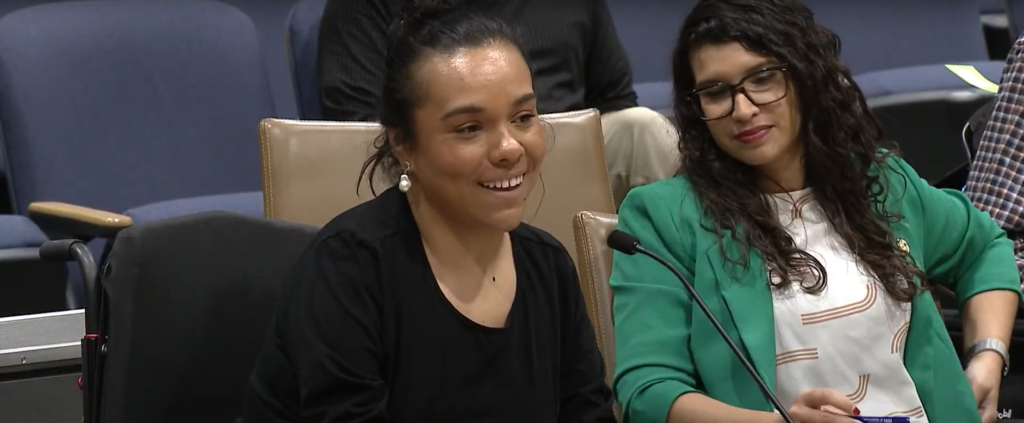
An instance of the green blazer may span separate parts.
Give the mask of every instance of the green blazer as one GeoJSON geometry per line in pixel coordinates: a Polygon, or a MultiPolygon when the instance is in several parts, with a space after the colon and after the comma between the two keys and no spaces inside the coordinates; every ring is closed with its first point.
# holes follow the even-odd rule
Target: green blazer
{"type": "MultiPolygon", "coordinates": [[[[672,402],[683,393],[698,391],[727,404],[751,410],[774,411],[771,405],[675,277],[648,257],[615,253],[610,283],[614,296],[614,327],[616,342],[616,369],[614,389],[627,423],[664,423],[672,402]]],[[[708,223],[689,183],[680,176],[631,190],[620,208],[618,228],[639,237],[644,247],[668,260],[693,283],[710,309],[770,387],[775,388],[775,336],[773,306],[767,273],[760,255],[752,250],[748,267],[728,266],[719,251],[717,235],[701,226],[708,223]]],[[[1005,233],[959,191],[933,189],[902,159],[892,158],[886,171],[890,183],[886,196],[886,206],[904,217],[891,225],[898,243],[909,247],[910,256],[934,283],[942,283],[956,292],[960,305],[980,292],[1004,289],[1020,292],[1012,245],[1005,233]]],[[[965,423],[980,422],[973,396],[952,343],[930,293],[923,293],[913,301],[910,326],[905,348],[905,363],[931,423],[965,423]]],[[[725,248],[732,257],[739,250],[726,234],[725,248]]]]}

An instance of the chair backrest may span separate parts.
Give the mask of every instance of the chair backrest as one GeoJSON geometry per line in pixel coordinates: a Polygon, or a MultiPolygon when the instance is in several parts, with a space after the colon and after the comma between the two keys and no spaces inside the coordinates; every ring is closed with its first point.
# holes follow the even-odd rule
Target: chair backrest
{"type": "Polygon", "coordinates": [[[148,422],[155,423],[192,421],[231,422],[241,415],[241,400],[249,375],[266,338],[279,295],[287,288],[287,273],[318,232],[315,227],[221,212],[207,212],[131,227],[118,235],[104,271],[103,287],[107,296],[107,340],[102,382],[101,422],[108,423],[148,422]]]}
{"type": "Polygon", "coordinates": [[[1024,0],[1005,0],[1005,11],[1009,22],[1011,34],[1011,38],[1015,39],[1021,35],[1022,31],[1024,31],[1024,0]]]}
{"type": "MultiPolygon", "coordinates": [[[[6,169],[7,167],[5,155],[6,155],[2,137],[0,137],[0,213],[6,212],[5,208],[11,206],[8,204],[10,193],[7,183],[6,169]]],[[[45,1],[49,2],[46,0],[15,0],[0,2],[0,17],[23,7],[45,1]]]]}
{"type": "MultiPolygon", "coordinates": [[[[378,124],[342,122],[307,122],[267,118],[261,125],[260,149],[262,154],[264,207],[266,217],[321,226],[342,212],[373,197],[365,184],[357,195],[356,184],[362,164],[370,156],[372,142],[382,131],[378,124]]],[[[599,112],[590,110],[543,115],[542,119],[550,124],[552,130],[547,134],[552,146],[544,162],[542,172],[544,183],[535,189],[528,200],[526,221],[550,233],[568,247],[572,245],[571,221],[577,212],[589,210],[612,213],[614,209],[605,157],[603,136],[599,112]]]]}
{"type": "Polygon", "coordinates": [[[1007,2],[1011,2],[1014,0],[979,0],[979,9],[982,14],[995,14],[1006,13],[1007,2]]]}
{"type": "MultiPolygon", "coordinates": [[[[612,294],[609,284],[612,267],[612,250],[606,245],[607,236],[617,227],[617,214],[584,211],[576,214],[572,225],[577,253],[579,274],[588,314],[594,329],[605,366],[607,383],[612,387],[615,370],[615,343],[612,312],[612,294]]],[[[617,405],[616,412],[620,413],[617,405]]]]}
{"type": "MultiPolygon", "coordinates": [[[[285,39],[282,35],[282,31],[288,11],[297,0],[216,0],[236,7],[250,17],[257,29],[265,56],[265,63],[277,111],[279,117],[292,117],[296,115],[295,97],[286,59],[285,39]]],[[[70,1],[90,1],[88,0],[5,0],[0,2],[0,17],[21,8],[42,4],[70,1]]]]}
{"type": "Polygon", "coordinates": [[[287,42],[289,50],[289,59],[300,120],[317,120],[322,118],[319,93],[319,83],[317,66],[320,20],[327,0],[301,0],[292,8],[288,18],[287,29],[287,42]]]}
{"type": "Polygon", "coordinates": [[[841,58],[854,74],[880,70],[912,66],[988,60],[980,19],[980,5],[978,0],[871,0],[849,1],[823,0],[801,0],[814,12],[816,21],[839,35],[842,41],[841,58]]]}
{"type": "Polygon", "coordinates": [[[0,119],[15,199],[15,212],[24,212],[28,203],[39,200],[63,201],[118,212],[132,207],[166,199],[256,190],[259,183],[259,157],[255,147],[259,120],[275,115],[259,39],[252,21],[241,11],[220,2],[197,0],[165,2],[101,0],[45,4],[18,10],[0,19],[0,119]]]}
{"type": "MultiPolygon", "coordinates": [[[[373,198],[366,177],[357,190],[356,185],[363,162],[372,154],[374,141],[381,132],[381,125],[374,123],[286,120],[280,119],[265,119],[261,124],[260,144],[265,217],[321,226],[342,212],[373,198]]],[[[380,193],[386,187],[381,185],[374,188],[380,193]]]]}
{"type": "Polygon", "coordinates": [[[252,21],[256,28],[264,55],[265,67],[276,109],[275,117],[290,118],[298,117],[295,92],[290,70],[288,47],[285,32],[290,11],[298,0],[216,0],[235,7],[247,15],[252,21]]]}

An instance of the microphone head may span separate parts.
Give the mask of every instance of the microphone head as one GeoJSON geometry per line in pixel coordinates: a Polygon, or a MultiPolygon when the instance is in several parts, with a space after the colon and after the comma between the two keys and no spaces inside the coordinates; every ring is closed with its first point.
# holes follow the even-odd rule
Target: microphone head
{"type": "Polygon", "coordinates": [[[607,239],[607,244],[610,248],[628,255],[633,255],[637,253],[640,246],[640,242],[635,236],[619,230],[614,230],[609,235],[607,239]]]}

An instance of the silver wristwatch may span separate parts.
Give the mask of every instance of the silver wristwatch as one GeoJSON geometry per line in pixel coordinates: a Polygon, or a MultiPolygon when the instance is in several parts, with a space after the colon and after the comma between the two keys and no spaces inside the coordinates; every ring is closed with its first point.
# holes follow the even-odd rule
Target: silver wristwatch
{"type": "Polygon", "coordinates": [[[979,353],[985,351],[992,351],[1000,355],[1003,361],[1003,376],[1005,377],[1009,371],[1009,361],[1008,350],[1006,346],[1001,340],[993,338],[987,338],[989,339],[984,339],[972,345],[965,353],[966,362],[969,363],[972,358],[979,353]]]}

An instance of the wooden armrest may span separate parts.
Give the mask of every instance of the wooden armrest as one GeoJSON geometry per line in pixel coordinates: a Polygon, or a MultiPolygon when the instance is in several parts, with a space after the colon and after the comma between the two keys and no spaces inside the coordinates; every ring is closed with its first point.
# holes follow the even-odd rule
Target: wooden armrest
{"type": "Polygon", "coordinates": [[[114,237],[117,233],[133,224],[132,219],[124,215],[72,204],[60,202],[34,202],[29,205],[27,214],[46,232],[54,232],[71,236],[84,240],[97,237],[110,238],[114,237]]]}

